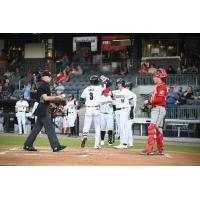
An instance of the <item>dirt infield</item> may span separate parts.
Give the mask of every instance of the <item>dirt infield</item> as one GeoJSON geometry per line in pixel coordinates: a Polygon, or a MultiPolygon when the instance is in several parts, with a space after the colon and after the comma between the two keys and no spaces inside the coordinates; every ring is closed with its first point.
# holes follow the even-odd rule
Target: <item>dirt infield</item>
{"type": "Polygon", "coordinates": [[[50,148],[46,147],[39,147],[37,152],[29,152],[22,150],[22,146],[10,145],[0,145],[0,165],[13,166],[64,166],[126,166],[178,166],[187,166],[200,165],[200,153],[187,153],[167,151],[164,156],[149,156],[139,155],[141,150],[135,149],[121,149],[103,148],[98,150],[91,148],[83,148],[85,149],[77,148],[68,148],[63,151],[59,152],[52,152],[50,148]]]}

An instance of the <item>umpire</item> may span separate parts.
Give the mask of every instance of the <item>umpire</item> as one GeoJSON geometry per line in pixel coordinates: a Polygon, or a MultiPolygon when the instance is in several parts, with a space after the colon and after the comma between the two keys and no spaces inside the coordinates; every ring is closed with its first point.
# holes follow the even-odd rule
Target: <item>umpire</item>
{"type": "Polygon", "coordinates": [[[67,146],[60,145],[60,144],[57,137],[55,132],[55,128],[51,120],[51,115],[49,105],[50,101],[55,100],[62,100],[64,97],[64,95],[56,96],[51,96],[50,87],[49,82],[50,84],[51,78],[51,73],[45,70],[42,74],[41,79],[41,83],[38,89],[37,94],[37,100],[39,104],[34,114],[37,116],[37,120],[35,124],[31,133],[25,141],[23,149],[29,151],[36,151],[38,150],[33,147],[33,144],[38,134],[41,130],[44,125],[44,127],[46,132],[52,149],[53,149],[53,153],[64,149],[67,146]]]}

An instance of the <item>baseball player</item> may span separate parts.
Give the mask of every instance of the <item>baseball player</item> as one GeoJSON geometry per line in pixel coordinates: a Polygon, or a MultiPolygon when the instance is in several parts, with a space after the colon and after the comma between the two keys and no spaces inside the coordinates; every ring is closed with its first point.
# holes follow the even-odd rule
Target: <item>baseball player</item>
{"type": "Polygon", "coordinates": [[[98,76],[94,75],[93,74],[90,78],[90,86],[86,87],[82,93],[81,96],[80,100],[80,104],[82,104],[84,101],[85,100],[86,111],[85,115],[83,131],[83,136],[81,144],[82,149],[85,145],[87,140],[87,135],[89,131],[93,119],[94,119],[95,133],[95,141],[94,148],[97,149],[101,148],[100,145],[100,101],[102,92],[108,87],[110,86],[109,83],[108,78],[107,78],[103,76],[100,77],[102,81],[104,81],[102,85],[97,85],[99,84],[99,80],[98,76]]]}
{"type": "Polygon", "coordinates": [[[118,149],[128,148],[128,129],[127,125],[129,117],[130,114],[130,118],[133,119],[133,95],[131,91],[125,88],[125,82],[122,78],[118,78],[116,82],[117,90],[112,91],[112,95],[114,100],[115,100],[116,112],[115,110],[116,119],[116,123],[118,130],[120,133],[120,143],[118,146],[114,146],[114,148],[120,148],[118,149]],[[131,110],[130,108],[131,105],[131,110]]]}
{"type": "Polygon", "coordinates": [[[74,100],[74,96],[75,95],[71,94],[69,95],[68,96],[68,101],[66,105],[64,107],[64,112],[67,113],[68,127],[70,127],[70,135],[68,136],[75,136],[76,134],[75,126],[75,122],[77,117],[77,103],[75,99],[74,100]]]}
{"type": "MultiPolygon", "coordinates": [[[[134,138],[133,137],[133,128],[132,128],[134,121],[134,119],[131,119],[130,116],[131,115],[129,115],[127,127],[128,131],[128,145],[129,147],[133,147],[134,138]]],[[[132,91],[132,88],[133,86],[131,82],[126,82],[125,85],[126,88],[132,92],[132,97],[133,99],[132,98],[133,106],[133,114],[134,112],[133,116],[134,118],[135,111],[136,109],[137,97],[132,91]]],[[[129,105],[130,110],[131,112],[131,105],[129,105]]]]}
{"type": "Polygon", "coordinates": [[[108,132],[108,143],[110,146],[113,142],[113,127],[114,123],[113,114],[113,101],[111,97],[110,92],[107,93],[106,89],[103,93],[103,95],[101,97],[100,104],[101,122],[101,145],[104,145],[104,139],[106,131],[108,132]]]}
{"type": "MultiPolygon", "coordinates": [[[[2,116],[0,116],[0,133],[4,133],[4,125],[3,127],[4,121],[4,117],[2,116]]],[[[1,107],[0,110],[0,114],[3,114],[3,107],[1,107]]]]}
{"type": "Polygon", "coordinates": [[[15,107],[17,120],[18,121],[19,133],[20,134],[22,134],[22,125],[23,127],[23,131],[25,135],[26,133],[26,111],[28,111],[28,109],[29,105],[27,101],[25,100],[24,99],[23,95],[21,95],[20,94],[19,99],[16,103],[15,107]]]}
{"type": "Polygon", "coordinates": [[[166,110],[165,108],[166,104],[166,100],[167,88],[165,82],[163,82],[167,77],[167,72],[163,69],[158,69],[153,75],[153,80],[155,84],[155,88],[151,98],[150,100],[146,100],[145,99],[144,104],[149,104],[152,106],[151,113],[151,121],[148,127],[148,145],[146,149],[142,151],[142,154],[150,155],[153,154],[158,154],[163,155],[163,129],[164,119],[166,114],[166,110]],[[155,152],[153,150],[154,143],[155,139],[157,143],[157,151],[155,152]]]}

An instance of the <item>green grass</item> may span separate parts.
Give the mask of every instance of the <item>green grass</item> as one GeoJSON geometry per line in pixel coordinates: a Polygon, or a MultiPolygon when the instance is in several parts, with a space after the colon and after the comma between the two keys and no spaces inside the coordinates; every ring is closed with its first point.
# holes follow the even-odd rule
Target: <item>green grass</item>
{"type": "MultiPolygon", "coordinates": [[[[19,145],[23,146],[23,144],[27,136],[21,135],[0,135],[0,144],[15,145],[19,145]]],[[[168,151],[187,152],[196,153],[200,153],[200,146],[184,146],[184,144],[182,145],[174,145],[166,144],[165,146],[165,150],[168,151]]],[[[61,137],[63,138],[59,138],[60,143],[69,147],[80,147],[80,138],[69,138],[61,137]]],[[[49,144],[49,142],[47,136],[38,136],[34,144],[36,146],[48,146],[49,144]]],[[[145,148],[146,144],[144,143],[135,143],[134,145],[134,149],[141,149],[145,148]]],[[[94,143],[94,141],[93,139],[89,139],[87,143],[87,147],[93,147],[94,143]]],[[[105,145],[106,148],[112,148],[112,146],[105,145]]],[[[116,145],[120,142],[118,141],[117,140],[116,145]]]]}

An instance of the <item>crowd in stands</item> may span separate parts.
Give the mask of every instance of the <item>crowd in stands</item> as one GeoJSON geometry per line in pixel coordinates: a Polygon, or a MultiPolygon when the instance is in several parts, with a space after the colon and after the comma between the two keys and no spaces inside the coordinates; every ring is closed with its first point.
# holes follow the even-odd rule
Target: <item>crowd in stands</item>
{"type": "MultiPolygon", "coordinates": [[[[188,66],[187,67],[183,65],[182,66],[178,66],[177,69],[173,69],[175,68],[171,65],[167,67],[163,66],[161,67],[166,68],[167,73],[170,74],[179,74],[177,75],[184,74],[195,74],[200,72],[197,66],[196,65],[188,66]]],[[[147,62],[145,62],[141,64],[139,72],[141,75],[148,74],[153,74],[158,67],[155,64],[147,62]]]]}
{"type": "Polygon", "coordinates": [[[198,89],[197,89],[194,91],[192,86],[189,86],[184,92],[182,87],[179,87],[177,91],[175,91],[173,86],[170,86],[167,93],[167,107],[174,107],[180,105],[200,105],[200,90],[198,89]]]}

